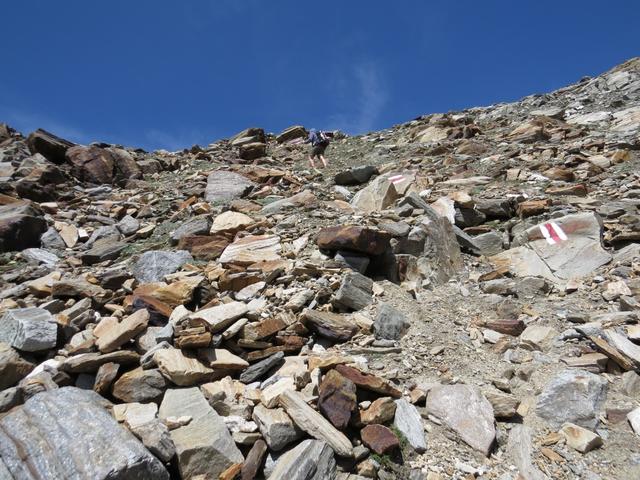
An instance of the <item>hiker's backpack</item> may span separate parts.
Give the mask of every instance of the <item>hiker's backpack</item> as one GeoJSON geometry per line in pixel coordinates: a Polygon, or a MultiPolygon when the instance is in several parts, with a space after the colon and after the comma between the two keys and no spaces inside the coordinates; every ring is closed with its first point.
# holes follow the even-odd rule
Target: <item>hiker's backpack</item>
{"type": "Polygon", "coordinates": [[[313,142],[312,141],[313,146],[324,145],[330,144],[329,143],[329,138],[325,133],[321,131],[317,131],[315,135],[315,138],[313,142]]]}

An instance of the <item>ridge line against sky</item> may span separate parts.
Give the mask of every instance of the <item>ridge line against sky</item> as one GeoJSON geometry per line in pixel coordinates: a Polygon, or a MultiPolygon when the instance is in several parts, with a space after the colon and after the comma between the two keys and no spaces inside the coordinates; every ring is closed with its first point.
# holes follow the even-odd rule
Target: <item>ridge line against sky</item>
{"type": "Polygon", "coordinates": [[[0,78],[0,120],[25,133],[40,127],[77,142],[103,141],[151,149],[164,148],[175,150],[226,138],[247,127],[256,125],[274,133],[294,124],[358,134],[390,127],[421,115],[514,101],[531,94],[543,93],[577,82],[581,77],[597,75],[640,53],[640,44],[635,23],[640,13],[640,2],[608,1],[606,9],[597,1],[568,1],[509,2],[501,0],[448,2],[408,0],[393,5],[379,0],[343,2],[328,0],[319,5],[283,0],[268,3],[257,0],[196,1],[178,4],[165,0],[112,1],[106,4],[68,0],[62,3],[43,0],[22,0],[2,7],[7,21],[1,34],[7,49],[0,78]]]}

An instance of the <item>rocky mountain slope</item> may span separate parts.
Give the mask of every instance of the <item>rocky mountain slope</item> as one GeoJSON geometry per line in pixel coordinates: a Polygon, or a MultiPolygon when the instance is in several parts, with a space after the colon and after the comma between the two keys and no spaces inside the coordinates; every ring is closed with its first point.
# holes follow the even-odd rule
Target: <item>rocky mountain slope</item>
{"type": "Polygon", "coordinates": [[[0,478],[362,479],[640,479],[640,211],[640,59],[633,59],[604,74],[547,94],[529,96],[518,102],[425,116],[387,130],[356,137],[337,134],[327,153],[330,168],[316,172],[307,166],[306,129],[297,125],[275,136],[253,127],[229,139],[179,152],[151,152],[106,144],[76,145],[41,129],[25,137],[3,124],[0,133],[0,478]]]}

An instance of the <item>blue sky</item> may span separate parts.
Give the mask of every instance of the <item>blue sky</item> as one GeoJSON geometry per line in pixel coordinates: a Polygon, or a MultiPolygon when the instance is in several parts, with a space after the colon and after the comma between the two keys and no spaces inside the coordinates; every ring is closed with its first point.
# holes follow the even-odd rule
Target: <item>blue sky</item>
{"type": "Polygon", "coordinates": [[[640,1],[565,0],[509,1],[490,0],[424,1],[351,0],[312,2],[288,0],[111,0],[103,2],[82,0],[22,0],[3,3],[1,37],[3,48],[0,64],[0,120],[26,133],[40,126],[77,142],[103,141],[147,148],[179,149],[196,143],[204,145],[253,125],[275,133],[295,123],[323,129],[339,129],[354,134],[385,128],[425,114],[519,99],[525,95],[553,90],[587,75],[596,75],[629,58],[640,55],[640,1]]]}

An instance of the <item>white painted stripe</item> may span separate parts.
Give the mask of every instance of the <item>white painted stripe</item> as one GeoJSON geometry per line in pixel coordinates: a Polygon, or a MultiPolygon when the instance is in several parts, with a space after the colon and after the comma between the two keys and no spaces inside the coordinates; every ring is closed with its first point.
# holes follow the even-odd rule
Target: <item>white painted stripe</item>
{"type": "Polygon", "coordinates": [[[394,181],[402,179],[404,179],[404,176],[400,174],[401,175],[397,175],[389,177],[389,181],[393,182],[394,181]]]}
{"type": "Polygon", "coordinates": [[[542,234],[546,240],[548,244],[553,245],[556,243],[554,239],[552,238],[551,238],[550,234],[547,229],[546,225],[542,224],[538,226],[542,234]]]}
{"type": "Polygon", "coordinates": [[[554,222],[550,223],[559,238],[564,241],[568,240],[568,238],[564,231],[561,228],[561,227],[554,222]]]}

